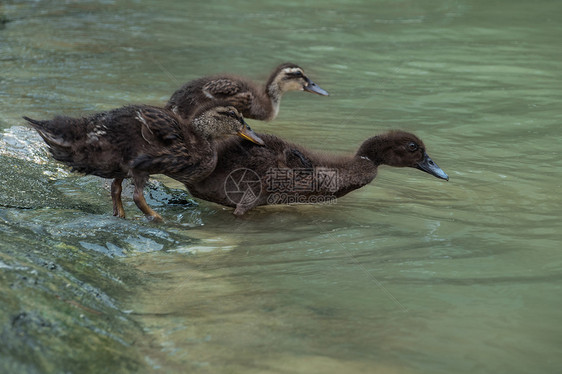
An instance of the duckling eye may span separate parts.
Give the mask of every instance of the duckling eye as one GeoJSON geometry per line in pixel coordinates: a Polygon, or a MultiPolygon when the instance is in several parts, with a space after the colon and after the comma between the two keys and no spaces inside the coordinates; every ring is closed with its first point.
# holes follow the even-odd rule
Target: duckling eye
{"type": "Polygon", "coordinates": [[[412,152],[416,151],[419,147],[418,146],[415,142],[410,142],[408,145],[408,149],[412,152]]]}
{"type": "Polygon", "coordinates": [[[303,77],[303,73],[300,71],[295,71],[293,72],[292,72],[288,74],[289,78],[293,78],[291,79],[297,78],[301,78],[303,77]]]}

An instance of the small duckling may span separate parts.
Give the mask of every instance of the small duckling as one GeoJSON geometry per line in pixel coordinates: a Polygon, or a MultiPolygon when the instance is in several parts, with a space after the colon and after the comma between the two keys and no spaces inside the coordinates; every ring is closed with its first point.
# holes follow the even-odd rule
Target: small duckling
{"type": "Polygon", "coordinates": [[[194,114],[194,119],[189,123],[169,110],[145,105],[133,105],[81,118],[74,118],[59,116],[51,120],[41,121],[24,117],[46,142],[54,158],[70,166],[73,171],[114,179],[111,186],[114,215],[124,219],[125,213],[121,199],[122,183],[124,178],[132,178],[135,187],[133,197],[135,204],[150,220],[161,221],[162,217],[148,206],[143,194],[143,189],[151,174],[164,174],[184,183],[193,183],[209,175],[217,163],[215,140],[235,135],[263,145],[263,142],[249,127],[241,115],[235,108],[224,103],[212,103],[198,109],[194,114]]]}
{"type": "Polygon", "coordinates": [[[328,92],[318,86],[307,77],[302,68],[292,63],[284,63],[275,68],[264,87],[260,88],[248,79],[229,75],[221,75],[199,78],[187,83],[175,92],[168,101],[166,107],[184,118],[190,118],[193,110],[203,103],[215,100],[225,100],[240,111],[246,118],[269,121],[278,115],[281,98],[285,92],[302,90],[327,97],[328,92]]]}
{"type": "Polygon", "coordinates": [[[402,131],[392,131],[366,139],[353,156],[332,156],[310,151],[303,147],[286,141],[274,135],[259,134],[266,147],[257,147],[248,142],[241,142],[237,139],[230,139],[223,141],[218,150],[218,163],[211,174],[198,182],[185,184],[190,193],[195,197],[235,208],[234,215],[242,215],[256,206],[277,204],[326,202],[342,196],[371,182],[376,177],[379,165],[416,168],[441,179],[448,180],[448,175],[431,160],[422,141],[413,134],[402,131]]]}

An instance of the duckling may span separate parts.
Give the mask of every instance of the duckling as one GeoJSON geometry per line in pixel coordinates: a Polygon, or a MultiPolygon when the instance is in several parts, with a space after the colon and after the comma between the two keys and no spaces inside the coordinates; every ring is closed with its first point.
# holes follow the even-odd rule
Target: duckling
{"type": "Polygon", "coordinates": [[[145,105],[132,105],[82,118],[56,117],[52,120],[42,121],[24,117],[46,142],[54,158],[70,166],[73,171],[94,175],[104,178],[112,178],[111,193],[113,204],[113,215],[125,218],[121,195],[123,179],[131,177],[135,186],[133,197],[135,203],[149,220],[161,221],[162,217],[148,206],[143,194],[143,189],[151,174],[164,174],[184,183],[193,183],[209,175],[217,163],[215,140],[235,134],[259,144],[264,143],[249,127],[241,115],[235,108],[224,103],[212,103],[197,110],[192,121],[188,123],[169,110],[145,105]]]}
{"type": "Polygon", "coordinates": [[[266,146],[257,147],[248,142],[241,142],[236,139],[226,139],[218,149],[218,163],[212,173],[204,179],[186,184],[189,191],[195,197],[235,208],[234,215],[242,215],[256,206],[277,204],[327,202],[333,200],[370,183],[376,177],[379,165],[416,168],[441,179],[448,180],[448,175],[431,160],[422,141],[413,134],[402,131],[391,131],[366,139],[353,156],[332,156],[310,151],[300,145],[292,144],[274,135],[258,134],[266,146]]]}
{"type": "Polygon", "coordinates": [[[165,107],[172,110],[184,118],[190,118],[192,111],[201,104],[214,100],[225,100],[240,111],[246,118],[270,121],[278,115],[281,98],[285,92],[302,90],[324,96],[329,95],[327,91],[319,87],[306,76],[302,68],[292,63],[283,63],[274,69],[263,89],[247,79],[230,75],[221,75],[204,77],[188,82],[174,93],[165,107]]]}

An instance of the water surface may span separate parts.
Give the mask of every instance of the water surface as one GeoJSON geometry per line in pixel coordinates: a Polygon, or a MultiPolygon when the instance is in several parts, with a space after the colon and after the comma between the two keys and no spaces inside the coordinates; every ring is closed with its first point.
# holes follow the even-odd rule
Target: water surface
{"type": "Polygon", "coordinates": [[[0,331],[2,338],[0,365],[3,371],[44,372],[111,370],[115,372],[274,373],[473,373],[477,372],[550,373],[560,371],[562,256],[559,251],[562,159],[560,151],[562,6],[556,2],[415,1],[245,2],[240,3],[163,1],[7,1],[0,6],[0,242],[0,331]],[[149,202],[167,221],[159,226],[146,222],[132,202],[130,185],[124,190],[127,220],[113,218],[107,180],[76,175],[50,158],[39,137],[24,126],[21,115],[47,119],[57,114],[82,115],[131,103],[162,104],[181,83],[206,74],[229,71],[264,81],[272,67],[287,60],[300,64],[331,96],[326,98],[302,93],[288,93],[283,100],[279,117],[271,123],[250,122],[257,131],[274,133],[314,149],[338,153],[353,153],[364,139],[391,128],[413,131],[423,139],[432,158],[451,176],[447,183],[415,170],[382,167],[375,182],[338,200],[336,205],[259,208],[238,220],[229,209],[191,198],[177,183],[157,176],[147,191],[149,202]]]}

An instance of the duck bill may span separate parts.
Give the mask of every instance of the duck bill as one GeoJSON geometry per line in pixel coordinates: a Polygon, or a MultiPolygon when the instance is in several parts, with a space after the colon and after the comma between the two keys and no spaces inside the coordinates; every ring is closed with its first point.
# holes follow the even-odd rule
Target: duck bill
{"type": "Polygon", "coordinates": [[[416,164],[416,168],[428,173],[438,178],[443,179],[448,181],[449,177],[425,152],[424,154],[424,159],[416,164]]]}
{"type": "Polygon", "coordinates": [[[313,93],[324,96],[328,96],[330,94],[329,93],[309,79],[307,79],[307,85],[303,87],[304,91],[310,92],[313,93]]]}
{"type": "Polygon", "coordinates": [[[259,137],[258,137],[252,129],[246,124],[243,128],[242,130],[238,131],[237,135],[243,138],[259,145],[265,145],[264,141],[259,137]]]}

